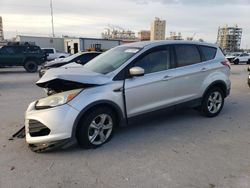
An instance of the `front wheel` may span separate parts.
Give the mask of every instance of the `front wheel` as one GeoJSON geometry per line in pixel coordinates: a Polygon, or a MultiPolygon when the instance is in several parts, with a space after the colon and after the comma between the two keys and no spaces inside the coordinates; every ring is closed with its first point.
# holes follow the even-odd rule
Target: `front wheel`
{"type": "Polygon", "coordinates": [[[27,61],[26,63],[25,61],[24,67],[27,72],[32,73],[36,72],[38,68],[38,66],[36,62],[34,61],[27,61]]]}
{"type": "Polygon", "coordinates": [[[216,87],[211,89],[204,95],[201,107],[201,114],[207,117],[214,117],[218,115],[222,109],[224,105],[224,98],[223,91],[219,88],[216,87]]]}
{"type": "Polygon", "coordinates": [[[86,149],[93,148],[100,146],[107,142],[111,139],[114,129],[116,122],[116,118],[113,111],[109,108],[104,107],[100,107],[100,108],[93,109],[92,111],[85,115],[81,122],[80,123],[77,130],[76,136],[78,143],[81,147],[86,149]]]}
{"type": "Polygon", "coordinates": [[[247,62],[247,64],[250,64],[250,58],[247,62]]]}
{"type": "Polygon", "coordinates": [[[235,59],[237,60],[234,60],[234,64],[237,65],[239,64],[239,59],[235,59]]]}

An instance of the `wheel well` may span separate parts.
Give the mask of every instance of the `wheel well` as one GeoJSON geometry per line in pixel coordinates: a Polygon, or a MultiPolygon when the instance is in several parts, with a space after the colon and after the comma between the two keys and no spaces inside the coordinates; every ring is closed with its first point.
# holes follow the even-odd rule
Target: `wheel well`
{"type": "Polygon", "coordinates": [[[75,123],[73,129],[72,136],[75,136],[78,131],[77,132],[79,125],[84,117],[89,113],[95,109],[99,107],[105,107],[110,108],[113,112],[116,118],[116,124],[114,124],[119,126],[123,118],[121,113],[119,109],[118,108],[120,107],[116,107],[112,104],[106,103],[99,103],[94,105],[93,105],[88,108],[81,113],[80,114],[75,123]]]}
{"type": "Polygon", "coordinates": [[[221,89],[223,92],[223,96],[226,97],[227,95],[227,88],[225,83],[219,82],[214,82],[216,83],[212,83],[206,90],[206,92],[205,90],[203,97],[207,92],[208,91],[211,89],[216,87],[221,89]]]}
{"type": "Polygon", "coordinates": [[[33,61],[33,62],[37,63],[37,60],[33,58],[26,58],[23,63],[24,66],[25,64],[25,63],[29,61],[33,61]]]}

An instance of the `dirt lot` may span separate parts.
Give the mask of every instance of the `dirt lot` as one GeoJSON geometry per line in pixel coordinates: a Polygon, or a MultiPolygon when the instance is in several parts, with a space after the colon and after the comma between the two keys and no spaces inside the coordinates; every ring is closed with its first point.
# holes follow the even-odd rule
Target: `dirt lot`
{"type": "Polygon", "coordinates": [[[109,188],[126,187],[137,187],[198,188],[250,188],[250,89],[246,83],[247,73],[245,65],[232,66],[232,93],[226,101],[224,109],[217,118],[204,118],[195,111],[191,110],[183,110],[164,117],[155,118],[150,121],[141,121],[120,130],[116,134],[112,140],[101,148],[89,150],[82,150],[77,146],[64,150],[40,154],[34,153],[29,150],[24,139],[8,140],[11,135],[23,126],[24,113],[29,103],[46,94],[34,84],[39,75],[26,73],[22,68],[0,69],[0,119],[1,123],[0,140],[0,188],[19,187],[46,187],[50,188],[59,187],[105,187],[109,188]]]}

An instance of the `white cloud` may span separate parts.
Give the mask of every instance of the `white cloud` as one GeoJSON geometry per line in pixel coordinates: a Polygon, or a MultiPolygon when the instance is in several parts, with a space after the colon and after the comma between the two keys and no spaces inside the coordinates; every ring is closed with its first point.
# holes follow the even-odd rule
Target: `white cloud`
{"type": "MultiPolygon", "coordinates": [[[[167,31],[174,31],[181,32],[186,36],[190,36],[196,33],[196,38],[202,38],[210,42],[215,42],[218,27],[225,24],[232,25],[237,24],[243,28],[243,34],[242,47],[250,46],[250,27],[249,23],[250,11],[250,0],[208,0],[204,1],[200,0],[111,0],[104,1],[100,0],[76,0],[72,1],[64,0],[53,0],[54,6],[54,10],[55,30],[57,35],[73,35],[87,37],[99,37],[104,28],[109,24],[117,25],[137,31],[150,28],[150,23],[156,16],[167,20],[167,31]]],[[[0,0],[0,13],[4,20],[5,36],[13,36],[15,32],[29,34],[36,33],[50,36],[51,30],[49,0],[38,1],[30,0],[0,0]]]]}

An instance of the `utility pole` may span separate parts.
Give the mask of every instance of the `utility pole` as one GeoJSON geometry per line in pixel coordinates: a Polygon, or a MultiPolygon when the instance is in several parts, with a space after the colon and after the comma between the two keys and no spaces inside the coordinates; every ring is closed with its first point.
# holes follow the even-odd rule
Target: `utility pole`
{"type": "Polygon", "coordinates": [[[54,29],[54,25],[53,12],[53,7],[52,0],[50,0],[50,5],[51,13],[51,17],[52,31],[52,36],[55,37],[54,29]]]}

